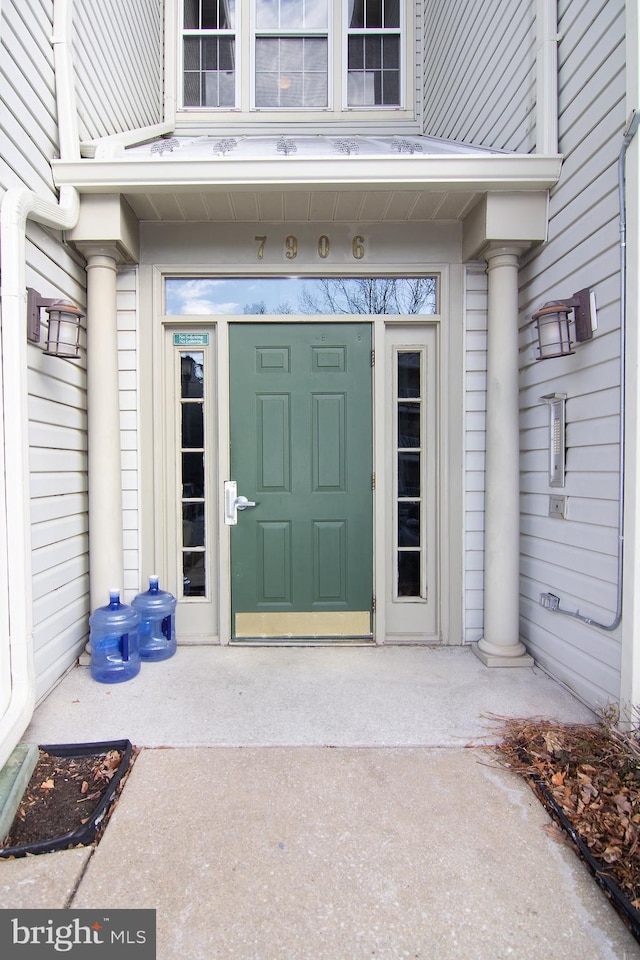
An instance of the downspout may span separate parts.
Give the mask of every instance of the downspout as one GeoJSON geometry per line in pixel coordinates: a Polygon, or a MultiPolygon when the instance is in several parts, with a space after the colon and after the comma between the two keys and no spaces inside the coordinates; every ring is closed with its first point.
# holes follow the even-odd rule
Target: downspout
{"type": "Polygon", "coordinates": [[[619,230],[620,280],[620,387],[618,519],[617,588],[616,612],[611,623],[605,624],[576,612],[564,610],[559,605],[552,611],[578,620],[608,632],[615,630],[621,622],[623,605],[623,559],[625,478],[626,392],[626,337],[627,315],[626,296],[627,274],[626,241],[626,153],[640,125],[640,112],[634,109],[625,127],[618,159],[619,230]]]}
{"type": "Polygon", "coordinates": [[[558,151],[558,53],[557,49],[560,38],[557,31],[557,0],[537,0],[536,5],[536,89],[536,154],[556,155],[558,151]]]}
{"type": "MultiPolygon", "coordinates": [[[[6,533],[6,572],[9,595],[0,599],[0,621],[8,626],[11,686],[7,708],[0,719],[0,769],[4,766],[31,719],[35,703],[35,681],[33,639],[32,577],[29,487],[29,455],[27,389],[26,292],[26,229],[28,219],[57,230],[69,229],[76,224],[79,211],[79,196],[74,186],[61,187],[58,203],[27,188],[10,188],[3,197],[0,215],[0,262],[2,318],[2,391],[0,395],[0,418],[3,424],[5,489],[4,502],[6,533]]],[[[80,159],[71,54],[72,0],[53,0],[53,45],[60,157],[71,160],[80,159]]]]}

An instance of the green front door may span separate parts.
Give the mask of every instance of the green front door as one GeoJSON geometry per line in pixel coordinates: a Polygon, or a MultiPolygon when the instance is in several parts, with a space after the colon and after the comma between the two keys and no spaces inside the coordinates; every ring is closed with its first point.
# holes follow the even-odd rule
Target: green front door
{"type": "Polygon", "coordinates": [[[239,323],[230,326],[230,449],[231,479],[237,483],[237,494],[257,504],[237,511],[237,523],[231,527],[232,637],[239,638],[371,637],[372,631],[372,403],[371,326],[367,323],[312,323],[239,323]]]}

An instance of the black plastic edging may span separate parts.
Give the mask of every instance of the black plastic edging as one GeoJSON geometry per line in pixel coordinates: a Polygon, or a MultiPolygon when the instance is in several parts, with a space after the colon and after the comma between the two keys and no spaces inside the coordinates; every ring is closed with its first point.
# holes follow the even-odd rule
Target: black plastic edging
{"type": "Polygon", "coordinates": [[[640,941],[640,911],[634,907],[618,885],[604,870],[600,862],[595,858],[545,784],[538,776],[531,774],[531,778],[540,792],[546,804],[578,849],[580,854],[593,874],[596,881],[603,889],[613,902],[615,907],[625,920],[636,940],[640,941]]]}
{"type": "Polygon", "coordinates": [[[39,750],[55,757],[65,757],[69,758],[106,755],[111,749],[123,753],[120,763],[105,792],[86,823],[75,829],[57,837],[7,848],[0,848],[0,858],[19,858],[31,854],[37,854],[66,849],[79,845],[88,845],[93,841],[104,818],[115,796],[118,787],[129,766],[133,747],[129,740],[57,745],[39,745],[39,750]]]}

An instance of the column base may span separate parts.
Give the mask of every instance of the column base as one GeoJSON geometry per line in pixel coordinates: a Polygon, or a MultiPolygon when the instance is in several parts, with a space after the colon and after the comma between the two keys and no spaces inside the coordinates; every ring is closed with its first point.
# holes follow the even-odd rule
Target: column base
{"type": "Polygon", "coordinates": [[[482,639],[481,641],[472,644],[472,649],[474,653],[486,667],[530,667],[534,665],[534,660],[527,652],[523,644],[519,643],[514,646],[517,652],[513,655],[500,652],[500,647],[482,639]]]}

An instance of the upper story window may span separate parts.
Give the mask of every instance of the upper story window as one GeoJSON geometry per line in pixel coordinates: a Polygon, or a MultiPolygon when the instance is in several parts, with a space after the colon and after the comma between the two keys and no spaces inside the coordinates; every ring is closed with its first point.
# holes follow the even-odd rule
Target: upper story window
{"type": "Polygon", "coordinates": [[[235,0],[184,0],[183,37],[183,74],[184,80],[183,97],[185,106],[219,107],[234,108],[236,101],[235,65],[236,61],[235,0]]]}
{"type": "Polygon", "coordinates": [[[255,107],[328,107],[328,58],[329,0],[255,0],[255,107]]]}
{"type": "Polygon", "coordinates": [[[349,106],[398,106],[401,101],[400,69],[401,65],[400,0],[349,0],[348,47],[347,70],[348,74],[347,99],[349,106]]]}
{"type": "Polygon", "coordinates": [[[375,108],[400,109],[406,106],[408,88],[404,76],[406,63],[412,59],[407,54],[406,0],[226,0],[182,0],[182,107],[248,111],[350,111],[375,108]]]}

